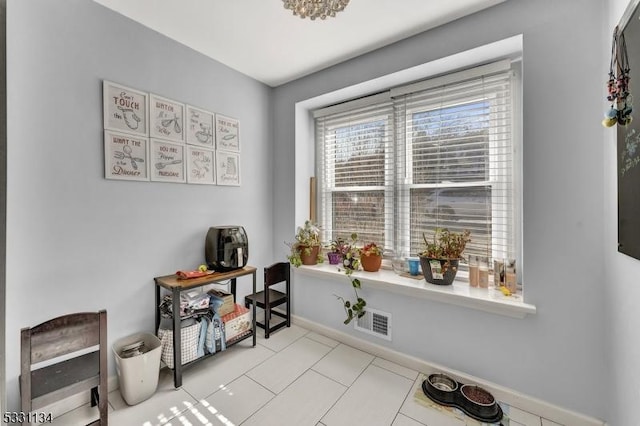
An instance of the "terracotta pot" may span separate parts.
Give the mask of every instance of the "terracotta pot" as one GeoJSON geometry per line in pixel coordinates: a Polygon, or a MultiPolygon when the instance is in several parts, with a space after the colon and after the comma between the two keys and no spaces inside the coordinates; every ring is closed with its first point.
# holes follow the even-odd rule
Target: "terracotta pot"
{"type": "Polygon", "coordinates": [[[420,256],[420,261],[424,277],[428,283],[440,285],[451,285],[453,282],[457,273],[459,263],[459,259],[448,260],[444,259],[436,259],[420,256]]]}
{"type": "Polygon", "coordinates": [[[382,260],[382,255],[361,255],[360,260],[362,267],[365,271],[372,272],[376,272],[380,269],[382,260]]]}
{"type": "Polygon", "coordinates": [[[300,257],[303,265],[317,265],[317,259],[320,248],[320,246],[314,246],[310,247],[305,245],[298,245],[298,249],[300,250],[300,257]]]}

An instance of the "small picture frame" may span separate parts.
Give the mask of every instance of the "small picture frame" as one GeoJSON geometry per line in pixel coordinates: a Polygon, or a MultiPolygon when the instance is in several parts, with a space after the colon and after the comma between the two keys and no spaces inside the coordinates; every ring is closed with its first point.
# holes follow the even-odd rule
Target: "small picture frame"
{"type": "Polygon", "coordinates": [[[216,149],[235,152],[240,152],[239,129],[239,120],[225,116],[220,114],[215,114],[216,124],[216,149]]]}
{"type": "Polygon", "coordinates": [[[149,136],[148,94],[128,87],[105,80],[103,80],[103,126],[105,130],[112,130],[118,132],[131,134],[139,136],[149,136]]]}
{"type": "Polygon", "coordinates": [[[184,128],[185,106],[184,104],[152,94],[150,96],[150,104],[149,108],[150,114],[150,134],[151,138],[155,138],[167,140],[180,143],[184,143],[184,136],[185,132],[184,128]]]}
{"type": "Polygon", "coordinates": [[[172,182],[183,183],[186,181],[185,176],[185,145],[156,139],[151,139],[150,156],[150,175],[151,181],[172,182]]]}
{"type": "Polygon", "coordinates": [[[187,183],[192,184],[216,184],[215,161],[215,151],[211,149],[208,149],[195,146],[187,146],[187,157],[186,161],[187,167],[187,183]]]}
{"type": "Polygon", "coordinates": [[[233,186],[240,186],[240,153],[223,151],[218,150],[215,155],[216,161],[216,179],[218,185],[233,186]]]}
{"type": "Polygon", "coordinates": [[[214,118],[214,114],[210,112],[188,105],[187,104],[186,125],[186,142],[187,144],[213,148],[215,147],[214,118]]]}
{"type": "Polygon", "coordinates": [[[105,168],[105,179],[148,181],[149,177],[148,151],[149,139],[128,134],[115,132],[106,130],[104,134],[105,168]]]}

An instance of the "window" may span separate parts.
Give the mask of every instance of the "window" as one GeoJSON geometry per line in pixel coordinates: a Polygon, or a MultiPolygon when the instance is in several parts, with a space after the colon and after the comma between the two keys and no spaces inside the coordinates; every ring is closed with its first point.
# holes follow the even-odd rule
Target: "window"
{"type": "Polygon", "coordinates": [[[326,240],[349,236],[353,232],[357,232],[361,241],[383,243],[387,253],[414,254],[421,250],[424,237],[431,238],[437,228],[448,228],[453,231],[471,230],[472,241],[465,254],[483,256],[491,259],[518,258],[517,242],[519,228],[516,197],[519,193],[514,176],[515,151],[514,136],[514,89],[519,84],[509,60],[393,89],[383,93],[315,111],[319,218],[326,240]]]}

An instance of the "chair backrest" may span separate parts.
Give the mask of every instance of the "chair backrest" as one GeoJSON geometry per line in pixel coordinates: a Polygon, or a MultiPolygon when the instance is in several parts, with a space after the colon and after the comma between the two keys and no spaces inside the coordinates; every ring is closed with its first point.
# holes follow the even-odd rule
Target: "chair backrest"
{"type": "Polygon", "coordinates": [[[27,343],[25,339],[29,339],[30,355],[29,363],[34,364],[79,351],[100,344],[100,313],[89,312],[66,315],[50,320],[31,328],[25,328],[21,331],[23,343],[27,343]]]}
{"type": "Polygon", "coordinates": [[[287,262],[279,262],[265,268],[264,273],[264,284],[265,288],[270,286],[281,282],[285,282],[289,285],[290,275],[290,264],[287,262]]]}
{"type": "Polygon", "coordinates": [[[31,328],[22,328],[21,333],[21,367],[20,386],[22,411],[28,412],[65,398],[86,389],[99,388],[99,406],[100,418],[96,424],[107,424],[107,325],[106,310],[95,312],[75,313],[55,318],[31,328]],[[34,364],[43,363],[35,368],[34,364]],[[87,352],[87,348],[95,348],[87,352]]]}

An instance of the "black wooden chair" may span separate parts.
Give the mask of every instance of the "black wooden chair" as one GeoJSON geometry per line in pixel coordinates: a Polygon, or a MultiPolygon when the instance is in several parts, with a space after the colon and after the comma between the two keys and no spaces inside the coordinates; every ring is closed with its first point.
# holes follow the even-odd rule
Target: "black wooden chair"
{"type": "Polygon", "coordinates": [[[285,326],[290,327],[290,319],[291,315],[290,306],[290,266],[288,262],[276,263],[264,269],[264,290],[256,293],[255,295],[249,295],[245,297],[245,307],[249,308],[249,306],[255,302],[257,307],[264,309],[265,315],[264,323],[257,321],[257,325],[265,330],[265,338],[269,338],[270,333],[285,326]],[[271,288],[274,284],[285,282],[285,293],[271,288]],[[278,316],[286,320],[270,326],[271,315],[278,316]],[[278,310],[273,310],[273,308],[286,303],[286,310],[284,313],[278,310]]]}
{"type": "Polygon", "coordinates": [[[104,426],[108,425],[107,354],[107,314],[105,310],[94,312],[70,314],[53,319],[31,328],[22,328],[21,333],[21,374],[20,378],[21,410],[25,413],[36,411],[43,407],[86,390],[90,390],[92,407],[98,405],[99,419],[89,424],[104,426]],[[53,364],[44,362],[52,360],[53,364]]]}

